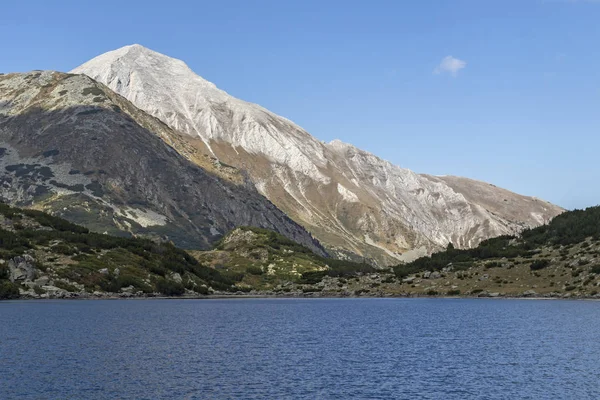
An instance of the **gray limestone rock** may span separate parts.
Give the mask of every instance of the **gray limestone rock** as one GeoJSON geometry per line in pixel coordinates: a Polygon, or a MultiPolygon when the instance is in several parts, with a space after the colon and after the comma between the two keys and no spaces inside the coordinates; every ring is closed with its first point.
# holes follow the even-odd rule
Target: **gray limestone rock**
{"type": "Polygon", "coordinates": [[[28,281],[34,279],[36,271],[34,264],[35,260],[30,255],[26,254],[24,255],[15,257],[8,262],[9,274],[10,272],[9,278],[11,282],[28,281]]]}

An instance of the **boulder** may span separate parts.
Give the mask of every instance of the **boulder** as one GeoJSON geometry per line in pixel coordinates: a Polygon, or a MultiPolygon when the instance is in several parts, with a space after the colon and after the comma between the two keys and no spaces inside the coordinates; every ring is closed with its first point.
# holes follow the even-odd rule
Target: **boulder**
{"type": "Polygon", "coordinates": [[[130,286],[121,288],[121,292],[123,293],[127,293],[132,294],[135,289],[135,287],[131,285],[130,286]]]}
{"type": "Polygon", "coordinates": [[[45,275],[40,277],[35,280],[35,285],[40,286],[44,286],[49,284],[49,280],[50,280],[48,276],[45,275]]]}
{"type": "Polygon", "coordinates": [[[35,269],[34,264],[35,260],[30,255],[26,254],[24,255],[15,257],[8,262],[9,274],[9,278],[11,282],[23,281],[27,281],[31,280],[35,278],[35,269]]]}
{"type": "Polygon", "coordinates": [[[45,290],[49,297],[54,298],[63,298],[67,296],[68,292],[62,289],[55,286],[46,285],[41,287],[43,288],[41,289],[45,290]]]}
{"type": "Polygon", "coordinates": [[[172,279],[177,283],[182,283],[182,278],[180,274],[178,273],[173,273],[171,276],[172,279]]]}

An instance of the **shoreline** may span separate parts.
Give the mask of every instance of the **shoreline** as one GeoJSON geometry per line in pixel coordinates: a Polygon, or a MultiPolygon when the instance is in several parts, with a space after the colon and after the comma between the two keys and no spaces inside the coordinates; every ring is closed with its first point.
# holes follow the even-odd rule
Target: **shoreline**
{"type": "Polygon", "coordinates": [[[309,294],[287,295],[268,294],[264,293],[260,294],[224,294],[221,293],[212,295],[184,296],[150,296],[146,295],[138,296],[136,295],[124,296],[116,294],[108,294],[105,296],[72,294],[68,295],[47,297],[46,298],[26,297],[0,300],[0,302],[7,301],[42,301],[65,300],[75,301],[98,300],[212,300],[243,299],[475,299],[508,300],[577,300],[600,301],[600,297],[586,296],[571,296],[567,297],[557,296],[516,296],[512,295],[500,296],[445,296],[413,295],[395,294],[371,296],[341,295],[319,295],[309,294]]]}

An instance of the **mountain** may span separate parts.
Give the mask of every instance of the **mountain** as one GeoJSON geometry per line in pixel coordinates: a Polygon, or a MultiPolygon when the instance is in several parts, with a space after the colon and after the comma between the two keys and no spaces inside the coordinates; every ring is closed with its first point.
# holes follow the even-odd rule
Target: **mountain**
{"type": "Polygon", "coordinates": [[[238,226],[257,226],[274,230],[322,255],[326,254],[321,245],[303,228],[294,222],[256,191],[235,168],[211,161],[197,153],[179,134],[157,119],[140,110],[110,89],[86,76],[47,71],[37,71],[29,73],[0,75],[0,197],[9,203],[40,209],[85,226],[96,232],[154,237],[160,240],[169,240],[184,248],[207,249],[227,232],[238,226]]]}
{"type": "Polygon", "coordinates": [[[450,242],[459,247],[471,247],[490,237],[518,232],[522,229],[539,225],[562,212],[561,208],[535,198],[518,195],[488,184],[463,178],[428,176],[401,168],[353,146],[337,140],[330,143],[323,143],[295,124],[257,105],[237,99],[197,75],[182,61],[168,57],[138,45],[131,45],[99,56],[74,69],[73,73],[88,75],[125,97],[138,107],[159,119],[183,134],[190,147],[209,157],[247,172],[257,189],[294,220],[309,230],[331,251],[340,255],[356,254],[376,260],[379,264],[392,264],[402,260],[409,260],[443,248],[450,242]]]}

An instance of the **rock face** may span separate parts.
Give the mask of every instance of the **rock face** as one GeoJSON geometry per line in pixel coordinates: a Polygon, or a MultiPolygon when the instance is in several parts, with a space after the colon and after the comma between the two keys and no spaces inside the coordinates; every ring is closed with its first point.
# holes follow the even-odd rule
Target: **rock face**
{"type": "Polygon", "coordinates": [[[12,282],[25,281],[29,281],[35,278],[35,271],[34,260],[31,256],[27,254],[23,256],[19,256],[15,257],[8,262],[9,275],[9,280],[12,282]]]}
{"type": "Polygon", "coordinates": [[[257,189],[291,217],[308,229],[329,248],[341,253],[349,252],[372,258],[384,264],[414,258],[445,246],[450,242],[459,247],[470,247],[489,237],[515,233],[524,228],[539,225],[564,210],[538,199],[518,195],[485,183],[462,178],[421,175],[394,165],[360,149],[336,140],[326,145],[287,119],[278,116],[259,106],[235,98],[198,76],[181,61],[160,54],[138,45],[132,45],[104,54],[71,71],[85,74],[103,83],[141,108],[187,136],[188,147],[248,172],[257,189]]]}
{"type": "Polygon", "coordinates": [[[360,149],[336,140],[326,145],[293,123],[259,106],[234,98],[194,73],[184,62],[160,54],[138,45],[132,45],[101,55],[73,70],[102,82],[137,106],[186,135],[190,146],[225,163],[247,171],[257,189],[293,219],[307,228],[330,249],[374,258],[383,264],[413,258],[446,246],[450,242],[459,247],[470,247],[489,237],[515,233],[526,227],[538,226],[564,210],[538,199],[518,195],[485,183],[462,178],[421,175],[394,165],[360,149]]]}
{"type": "Polygon", "coordinates": [[[89,77],[48,71],[38,71],[33,73],[0,75],[0,197],[9,203],[34,207],[47,211],[100,232],[154,236],[164,240],[171,240],[181,247],[204,249],[236,226],[247,225],[272,229],[310,248],[320,254],[325,254],[321,245],[303,228],[294,222],[265,198],[232,167],[223,166],[197,154],[167,125],[137,108],[124,98],[89,77]]]}

